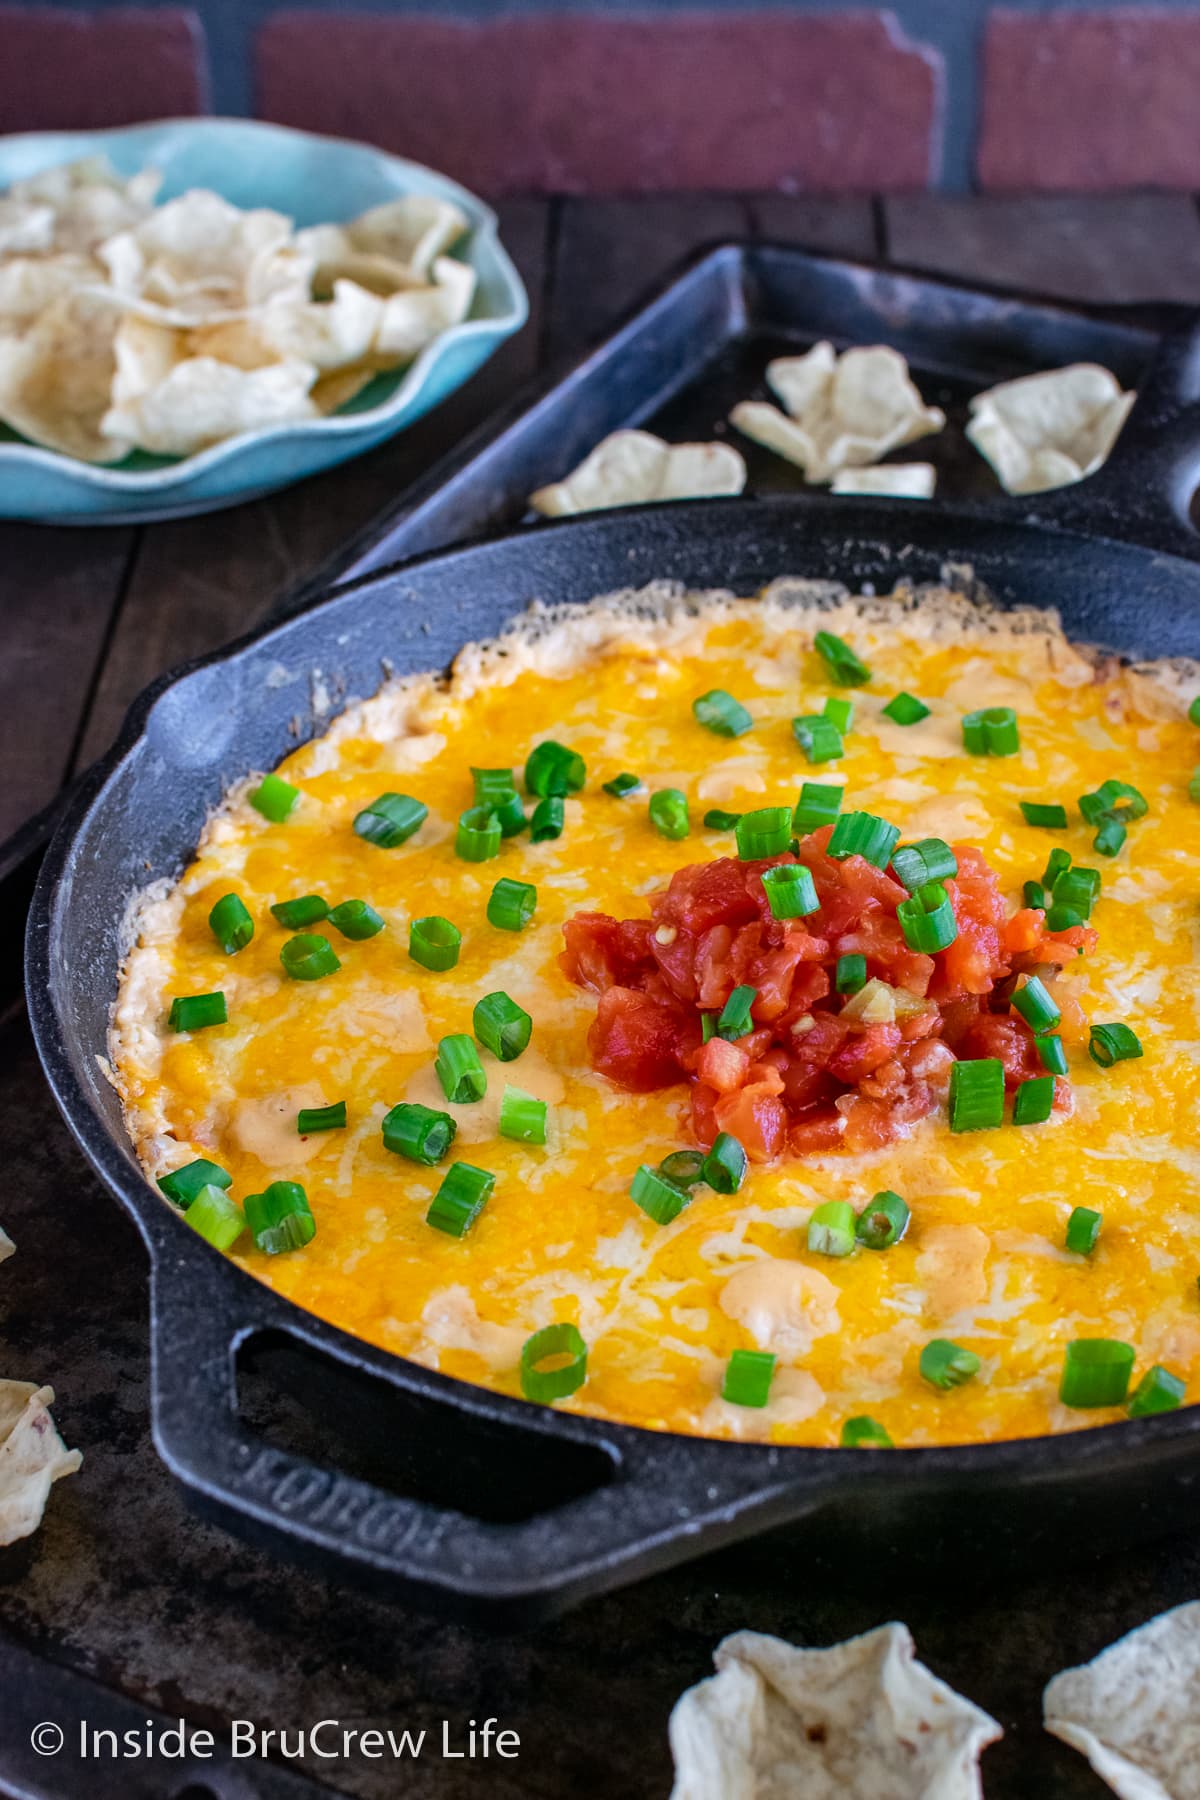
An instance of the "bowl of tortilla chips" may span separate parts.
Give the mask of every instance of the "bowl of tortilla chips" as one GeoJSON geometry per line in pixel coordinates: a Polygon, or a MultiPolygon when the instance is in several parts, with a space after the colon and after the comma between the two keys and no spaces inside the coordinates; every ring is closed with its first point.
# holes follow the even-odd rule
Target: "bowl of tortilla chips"
{"type": "Polygon", "coordinates": [[[244,120],[193,119],[89,133],[41,133],[0,138],[0,515],[62,523],[138,521],[208,510],[264,494],[370,449],[411,423],[461,385],[527,317],[527,297],[488,207],[447,177],[363,145],[244,120]]]}

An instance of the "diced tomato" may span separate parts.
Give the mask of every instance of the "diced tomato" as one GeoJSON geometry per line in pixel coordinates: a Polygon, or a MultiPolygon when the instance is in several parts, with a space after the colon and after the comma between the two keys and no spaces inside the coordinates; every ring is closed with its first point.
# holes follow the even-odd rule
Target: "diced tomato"
{"type": "Polygon", "coordinates": [[[789,1145],[794,1154],[799,1156],[820,1154],[841,1147],[844,1140],[844,1121],[834,1108],[818,1108],[792,1125],[789,1135],[789,1145]]]}
{"type": "Polygon", "coordinates": [[[800,1061],[825,1067],[850,1034],[850,1025],[839,1015],[827,1012],[811,1014],[812,1024],[807,1030],[792,1030],[792,1054],[800,1061]]]}
{"type": "Polygon", "coordinates": [[[584,912],[576,915],[564,924],[565,949],[559,960],[565,974],[577,985],[601,992],[614,985],[633,986],[639,973],[652,963],[651,939],[652,927],[649,921],[618,921],[605,914],[584,912]]]}
{"type": "Polygon", "coordinates": [[[737,925],[751,922],[758,917],[758,907],[747,891],[746,865],[733,858],[720,858],[708,864],[695,864],[676,871],[664,895],[651,904],[654,922],[673,924],[695,937],[717,924],[737,925]]]}
{"type": "Polygon", "coordinates": [[[743,1087],[738,1092],[720,1097],[714,1107],[714,1117],[719,1131],[725,1131],[737,1138],[752,1161],[763,1162],[772,1160],[781,1152],[786,1140],[788,1121],[786,1108],[778,1094],[768,1093],[764,1086],[743,1087]]]}
{"type": "Polygon", "coordinates": [[[847,1085],[855,1085],[894,1056],[902,1040],[899,1028],[893,1024],[871,1024],[865,1030],[850,1037],[831,1057],[828,1064],[830,1074],[847,1085]]]}
{"type": "Polygon", "coordinates": [[[680,1057],[681,1022],[678,1014],[642,993],[625,987],[612,987],[600,995],[596,1017],[588,1031],[588,1046],[596,1069],[632,1092],[644,1092],[673,1084],[683,1078],[680,1057]]]}
{"type": "Polygon", "coordinates": [[[707,1149],[711,1146],[718,1132],[714,1111],[718,1096],[715,1091],[702,1082],[695,1082],[691,1094],[691,1108],[692,1130],[698,1144],[707,1149]]]}
{"type": "Polygon", "coordinates": [[[1044,1072],[1033,1036],[1025,1022],[1013,1015],[981,1013],[966,1032],[957,1052],[964,1059],[997,1058],[1004,1064],[1006,1089],[1010,1091],[1022,1081],[1044,1072]]]}
{"type": "Polygon", "coordinates": [[[746,1084],[751,1066],[750,1058],[739,1045],[714,1036],[701,1048],[695,1061],[695,1069],[699,1080],[722,1094],[736,1090],[746,1084]]]}

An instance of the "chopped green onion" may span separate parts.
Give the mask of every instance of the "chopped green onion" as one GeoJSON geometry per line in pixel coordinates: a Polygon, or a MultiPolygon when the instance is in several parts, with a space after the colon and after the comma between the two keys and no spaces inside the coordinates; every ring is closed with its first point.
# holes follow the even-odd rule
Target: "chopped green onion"
{"type": "Polygon", "coordinates": [[[856,1219],[852,1208],[848,1202],[831,1201],[819,1205],[810,1216],[807,1231],[807,1247],[810,1252],[835,1257],[842,1257],[850,1255],[855,1245],[856,1219]]]}
{"type": "Polygon", "coordinates": [[[679,790],[672,787],[655,791],[650,797],[648,811],[651,824],[665,837],[672,840],[680,840],[688,836],[689,820],[687,797],[679,790]]]}
{"type": "Polygon", "coordinates": [[[345,1100],[320,1108],[301,1109],[297,1116],[297,1130],[299,1135],[304,1136],[329,1130],[344,1128],[347,1122],[347,1111],[345,1100]]]}
{"type": "Polygon", "coordinates": [[[1068,823],[1068,818],[1065,806],[1057,803],[1044,804],[1022,800],[1019,804],[1026,823],[1031,826],[1051,829],[1066,830],[1068,823]]]}
{"type": "Polygon", "coordinates": [[[552,795],[541,799],[530,817],[531,841],[535,843],[557,839],[563,832],[565,811],[563,797],[552,795]]]}
{"type": "Polygon", "coordinates": [[[507,839],[516,835],[523,831],[529,822],[521,799],[515,790],[510,794],[490,807],[500,825],[502,839],[507,839]]]}
{"type": "Polygon", "coordinates": [[[1093,1060],[1102,1067],[1107,1068],[1120,1061],[1140,1058],[1144,1053],[1139,1039],[1132,1029],[1122,1023],[1092,1025],[1089,1042],[1089,1052],[1093,1060]]]}
{"type": "Polygon", "coordinates": [[[1072,1210],[1067,1223],[1065,1235],[1065,1248],[1070,1252],[1086,1256],[1091,1254],[1099,1238],[1102,1222],[1102,1214],[1098,1211],[1084,1207],[1076,1206],[1072,1210]]]}
{"type": "Polygon", "coordinates": [[[1036,1036],[1051,1030],[1061,1022],[1061,1012],[1056,1002],[1039,977],[1030,975],[1012,994],[1011,1003],[1036,1036]]]}
{"type": "Polygon", "coordinates": [[[882,710],[883,714],[900,726],[907,727],[919,722],[930,715],[930,708],[919,699],[907,692],[903,691],[893,698],[882,710]]]}
{"type": "Polygon", "coordinates": [[[981,1359],[974,1353],[959,1346],[950,1340],[934,1339],[925,1346],[919,1358],[919,1374],[932,1385],[945,1391],[961,1385],[978,1373],[981,1367],[981,1359]]]}
{"type": "Polygon", "coordinates": [[[464,1162],[455,1162],[448,1169],[426,1215],[426,1223],[451,1236],[461,1238],[473,1224],[490,1197],[495,1185],[495,1175],[464,1162]]]}
{"type": "Polygon", "coordinates": [[[252,1233],[256,1247],[270,1256],[302,1248],[316,1235],[316,1225],[305,1190],[298,1182],[278,1180],[271,1183],[262,1193],[246,1195],[244,1202],[245,1221],[252,1233]]]}
{"type": "Polygon", "coordinates": [[[658,1173],[665,1179],[680,1187],[689,1188],[704,1180],[705,1154],[699,1151],[684,1150],[671,1153],[659,1164],[658,1173]]]}
{"type": "Polygon", "coordinates": [[[1036,908],[1044,910],[1048,907],[1048,897],[1041,883],[1033,880],[1027,880],[1023,885],[1023,903],[1026,908],[1036,908]]]}
{"type": "Polygon", "coordinates": [[[1023,1126],[1045,1122],[1051,1116],[1055,1092],[1055,1078],[1052,1073],[1024,1080],[1018,1085],[1014,1098],[1013,1115],[1013,1125],[1023,1126]]]}
{"type": "Polygon", "coordinates": [[[1125,825],[1116,819],[1107,819],[1102,822],[1093,841],[1093,848],[1099,854],[1111,857],[1116,856],[1125,843],[1127,834],[1125,825]]]}
{"type": "Polygon", "coordinates": [[[957,859],[952,849],[943,840],[931,838],[895,849],[891,858],[891,870],[912,895],[930,882],[941,881],[957,874],[957,859]]]}
{"type": "Polygon", "coordinates": [[[752,1408],[766,1407],[777,1360],[773,1353],[740,1349],[733,1350],[726,1368],[721,1391],[721,1398],[731,1404],[752,1408]]]}
{"type": "Polygon", "coordinates": [[[730,694],[720,689],[713,689],[692,702],[692,711],[698,723],[719,736],[730,738],[740,737],[752,729],[754,720],[748,710],[730,694]]]}
{"type": "Polygon", "coordinates": [[[835,724],[823,716],[803,716],[792,719],[792,730],[797,743],[804,750],[809,763],[815,765],[840,759],[844,753],[843,739],[835,724]]]}
{"type": "Polygon", "coordinates": [[[1065,1051],[1061,1037],[1054,1034],[1047,1034],[1037,1039],[1037,1047],[1043,1066],[1051,1073],[1057,1075],[1067,1075],[1068,1067],[1065,1051]]]}
{"type": "Polygon", "coordinates": [[[844,640],[826,631],[817,631],[814,641],[814,647],[825,662],[833,679],[838,685],[851,687],[865,685],[871,678],[871,671],[844,640]]]}
{"type": "Polygon", "coordinates": [[[1182,1403],[1186,1390],[1185,1382],[1161,1365],[1156,1364],[1142,1377],[1129,1401],[1127,1413],[1130,1418],[1143,1417],[1177,1409],[1182,1403]]]}
{"type": "Polygon", "coordinates": [[[302,933],[289,938],[280,949],[280,960],[288,976],[294,980],[313,981],[336,972],[341,966],[339,959],[326,938],[319,934],[302,933]]]}
{"type": "Polygon", "coordinates": [[[472,766],[470,771],[472,776],[475,806],[492,810],[517,790],[512,768],[481,768],[472,766]]]}
{"type": "Polygon", "coordinates": [[[447,1035],[439,1041],[435,1065],[435,1070],[447,1100],[457,1105],[478,1102],[486,1094],[487,1077],[474,1042],[466,1033],[447,1035]]]}
{"type": "Polygon", "coordinates": [[[450,1114],[415,1103],[400,1103],[390,1109],[382,1120],[382,1141],[387,1150],[423,1165],[432,1166],[440,1162],[447,1152],[457,1133],[457,1122],[450,1114]]]}
{"type": "Polygon", "coordinates": [[[534,748],[526,762],[524,776],[527,791],[541,798],[563,796],[582,788],[586,778],[586,765],[581,755],[552,740],[547,740],[534,748]]]}
{"type": "Polygon", "coordinates": [[[856,1239],[868,1248],[879,1251],[890,1247],[903,1237],[910,1221],[910,1210],[904,1200],[892,1190],[885,1190],[876,1194],[870,1204],[859,1214],[856,1224],[856,1239]]]}
{"type": "Polygon", "coordinates": [[[1019,752],[1019,731],[1015,712],[1006,706],[972,712],[962,718],[963,744],[969,753],[980,755],[1007,756],[1019,752]]]}
{"type": "Polygon", "coordinates": [[[726,831],[733,830],[742,816],[741,814],[718,809],[711,809],[704,814],[703,821],[705,828],[720,831],[726,831]]]}
{"type": "Polygon", "coordinates": [[[470,808],[459,817],[455,842],[455,853],[461,860],[478,863],[498,856],[503,833],[499,817],[495,811],[487,808],[470,808]]]}
{"type": "Polygon", "coordinates": [[[843,736],[849,733],[852,727],[854,715],[854,702],[844,697],[830,696],[825,699],[823,707],[823,717],[830,721],[843,736]]]}
{"type": "Polygon", "coordinates": [[[248,796],[249,802],[260,814],[273,823],[282,823],[288,818],[300,796],[300,790],[275,774],[267,774],[259,785],[248,796]]]}
{"type": "Polygon", "coordinates": [[[893,1441],[884,1427],[868,1415],[858,1415],[844,1421],[841,1432],[840,1441],[842,1447],[853,1448],[884,1448],[893,1447],[893,1441]]]}
{"type": "Polygon", "coordinates": [[[808,915],[819,909],[820,904],[811,872],[806,866],[782,864],[766,869],[761,878],[771,912],[776,919],[786,919],[808,915]]]}
{"type": "Polygon", "coordinates": [[[1200,695],[1197,695],[1192,701],[1188,710],[1188,716],[1189,720],[1192,724],[1200,726],[1200,695]]]}
{"type": "MultiPolygon", "coordinates": [[[[723,1131],[718,1133],[710,1150],[704,1158],[700,1177],[715,1193],[730,1194],[738,1192],[743,1184],[748,1168],[747,1153],[738,1139],[723,1131]]],[[[666,1172],[665,1162],[661,1169],[666,1172]]]]}
{"type": "Polygon", "coordinates": [[[168,1018],[169,1029],[178,1032],[191,1032],[228,1022],[225,995],[221,990],[209,993],[178,997],[172,1000],[168,1018]]]}
{"type": "Polygon", "coordinates": [[[587,1346],[577,1327],[570,1322],[552,1323],[527,1339],[522,1349],[520,1361],[520,1380],[523,1397],[532,1402],[546,1404],[573,1394],[584,1384],[587,1371],[587,1346]]]}
{"type": "Polygon", "coordinates": [[[1059,1397],[1062,1403],[1076,1409],[1116,1406],[1125,1401],[1135,1357],[1134,1347],[1122,1341],[1103,1338],[1082,1338],[1067,1344],[1060,1382],[1059,1397]]]}
{"type": "Polygon", "coordinates": [[[958,872],[957,858],[951,846],[943,840],[936,838],[921,839],[914,847],[921,853],[929,881],[942,881],[956,876],[958,872]]]}
{"type": "Polygon", "coordinates": [[[534,885],[502,877],[494,886],[487,907],[487,920],[493,927],[515,932],[522,930],[533,916],[537,903],[537,889],[534,885]]]}
{"type": "Polygon", "coordinates": [[[860,855],[875,868],[886,869],[900,836],[899,829],[879,818],[866,812],[859,811],[839,815],[827,848],[827,854],[833,859],[842,859],[854,855],[860,855]]]}
{"type": "Polygon", "coordinates": [[[664,1177],[657,1171],[644,1164],[636,1172],[629,1192],[636,1205],[657,1224],[668,1224],[677,1216],[691,1197],[689,1192],[664,1177]]]}
{"type": "Polygon", "coordinates": [[[409,796],[388,791],[381,795],[355,816],[352,826],[356,834],[378,847],[389,849],[397,847],[413,836],[428,816],[428,808],[421,802],[409,796]]]}
{"type": "Polygon", "coordinates": [[[1055,877],[1052,890],[1055,903],[1068,907],[1081,913],[1085,918],[1089,915],[1101,888],[1101,878],[1098,870],[1081,866],[1075,866],[1061,871],[1055,877]]]}
{"type": "Polygon", "coordinates": [[[368,902],[361,899],[351,899],[340,903],[329,911],[326,921],[351,941],[365,941],[384,929],[384,919],[368,902]]]}
{"type": "Polygon", "coordinates": [[[478,1041],[501,1062],[515,1061],[530,1043],[533,1019],[503,991],[495,991],[481,998],[475,1005],[473,1012],[473,1030],[478,1041]]]}
{"type": "Polygon", "coordinates": [[[245,1230],[246,1220],[242,1211],[217,1184],[201,1186],[183,1213],[185,1220],[194,1230],[217,1249],[223,1251],[229,1250],[245,1230]]]}
{"type": "Polygon", "coordinates": [[[428,970],[439,972],[455,967],[458,962],[462,939],[461,932],[452,922],[439,915],[430,915],[410,921],[408,953],[411,959],[428,970]]]}
{"type": "Polygon", "coordinates": [[[906,944],[910,950],[926,954],[933,954],[947,948],[958,937],[958,928],[953,906],[944,886],[940,882],[930,881],[908,899],[899,903],[896,916],[901,926],[906,944]]]}
{"type": "Polygon", "coordinates": [[[1060,933],[1081,925],[1085,922],[1085,916],[1073,907],[1055,902],[1046,909],[1045,927],[1049,933],[1060,933]]]}
{"type": "Polygon", "coordinates": [[[950,1070],[949,1119],[951,1132],[963,1132],[999,1126],[1003,1121],[1004,1097],[1004,1067],[999,1058],[955,1061],[950,1070]]]}
{"type": "Polygon", "coordinates": [[[835,988],[839,994],[852,995],[860,991],[866,983],[867,975],[866,957],[858,952],[839,956],[836,967],[835,978],[835,988]]]}
{"type": "Polygon", "coordinates": [[[1095,792],[1081,796],[1078,803],[1081,814],[1087,823],[1094,824],[1106,819],[1112,819],[1127,824],[1145,816],[1148,810],[1148,802],[1143,794],[1133,785],[1114,779],[1107,779],[1095,792]]]}
{"type": "Polygon", "coordinates": [[[208,916],[209,927],[225,955],[233,955],[245,947],[254,936],[254,924],[252,916],[239,896],[232,892],[226,894],[215,903],[208,916]]]}
{"type": "Polygon", "coordinates": [[[300,931],[327,918],[329,911],[329,905],[321,895],[309,894],[297,898],[276,903],[270,906],[271,915],[281,926],[291,931],[300,931]]]}
{"type": "Polygon", "coordinates": [[[741,860],[756,860],[769,858],[782,853],[789,848],[792,832],[792,808],[776,806],[755,810],[741,815],[735,827],[738,855],[741,860]]]}
{"type": "Polygon", "coordinates": [[[546,1142],[547,1102],[511,1086],[505,1086],[499,1114],[498,1130],[500,1136],[514,1141],[544,1146],[546,1142]]]}
{"type": "Polygon", "coordinates": [[[232,1184],[232,1176],[218,1165],[206,1159],[196,1159],[156,1179],[161,1191],[176,1205],[185,1211],[203,1187],[212,1185],[227,1190],[232,1184]]]}
{"type": "Polygon", "coordinates": [[[840,785],[805,782],[801,788],[799,798],[793,813],[792,828],[799,833],[806,834],[817,829],[822,825],[834,823],[839,815],[845,790],[840,785]]]}
{"type": "Polygon", "coordinates": [[[750,1011],[757,996],[756,987],[742,984],[733,989],[718,1018],[716,1029],[719,1036],[730,1041],[749,1034],[754,1028],[750,1011]]]}
{"type": "Polygon", "coordinates": [[[1065,850],[1056,846],[1050,851],[1046,868],[1042,878],[1042,883],[1047,890],[1052,892],[1058,877],[1071,867],[1071,855],[1065,850]]]}
{"type": "Polygon", "coordinates": [[[1200,803],[1200,766],[1196,766],[1189,781],[1188,791],[1189,799],[1194,803],[1200,803]]]}
{"type": "Polygon", "coordinates": [[[602,790],[615,798],[621,798],[641,788],[642,784],[640,777],[630,772],[623,772],[609,781],[602,784],[602,790]]]}
{"type": "Polygon", "coordinates": [[[703,1012],[701,1016],[702,1044],[710,1041],[717,1033],[716,1027],[717,1023],[716,1014],[709,1012],[703,1012]]]}

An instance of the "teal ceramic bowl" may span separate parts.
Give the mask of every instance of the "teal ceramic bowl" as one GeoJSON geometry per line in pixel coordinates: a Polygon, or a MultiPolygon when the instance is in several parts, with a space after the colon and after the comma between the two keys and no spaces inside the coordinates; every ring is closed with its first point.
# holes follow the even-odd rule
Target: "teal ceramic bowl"
{"type": "Polygon", "coordinates": [[[471,231],[453,253],[473,266],[479,281],[470,317],[431,344],[408,368],[380,376],[341,411],[324,418],[257,430],[179,460],[135,453],[117,466],[96,467],[33,444],[0,427],[0,516],[67,524],[146,521],[215,509],[265,494],[367,451],[417,419],[469,379],[501,342],[524,324],[529,308],[523,284],[498,238],[496,216],[477,197],[431,170],[362,145],[244,120],[192,119],[87,133],[42,133],[0,137],[0,187],[58,164],[102,153],[125,176],[151,165],[164,171],[160,201],[195,187],[210,188],[240,207],[270,207],[291,216],[299,226],[344,221],[381,202],[409,193],[436,195],[454,201],[471,220],[471,231]]]}

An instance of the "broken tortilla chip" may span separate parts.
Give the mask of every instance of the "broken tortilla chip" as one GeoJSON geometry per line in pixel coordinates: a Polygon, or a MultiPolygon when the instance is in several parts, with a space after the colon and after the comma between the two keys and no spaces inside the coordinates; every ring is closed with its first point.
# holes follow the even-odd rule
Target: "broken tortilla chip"
{"type": "Polygon", "coordinates": [[[409,195],[376,206],[344,225],[325,224],[298,231],[295,244],[315,262],[314,290],[329,293],[337,278],[348,278],[384,296],[405,287],[427,285],[435,262],[468,230],[469,220],[453,203],[431,196],[409,195]]]}
{"type": "Polygon", "coordinates": [[[0,1380],[0,1547],[30,1535],[40,1523],[53,1482],[79,1469],[83,1458],[79,1451],[67,1451],[48,1409],[54,1403],[54,1389],[20,1381],[0,1380]]]}
{"type": "Polygon", "coordinates": [[[530,497],[530,505],[545,516],[561,516],[623,505],[741,493],[746,481],[746,466],[740,454],[730,446],[718,443],[670,445],[652,434],[636,430],[620,430],[605,438],[564,480],[538,490],[530,497]]]}
{"type": "Polygon", "coordinates": [[[135,399],[109,409],[102,420],[102,433],[120,442],[133,441],[145,449],[164,455],[189,455],[227,437],[318,416],[309,394],[318,373],[310,363],[278,362],[250,370],[238,369],[209,357],[190,357],[176,364],[158,385],[135,399]]]}
{"type": "Polygon", "coordinates": [[[375,337],[374,353],[381,366],[393,366],[413,359],[440,335],[467,317],[474,298],[477,277],[471,266],[443,256],[434,262],[431,272],[433,285],[394,293],[385,301],[375,337]]]}
{"type": "Polygon", "coordinates": [[[1077,481],[1099,468],[1108,457],[1133,404],[1135,394],[1123,391],[1113,374],[1098,365],[1081,363],[1000,384],[972,398],[966,436],[993,468],[1002,486],[1011,494],[1037,493],[1077,481]]]}
{"type": "Polygon", "coordinates": [[[931,463],[916,463],[872,465],[840,470],[834,475],[831,485],[831,493],[847,495],[880,495],[918,499],[932,499],[936,485],[936,469],[931,463]]]}
{"type": "Polygon", "coordinates": [[[1200,1602],[1190,1602],[1168,1611],[1116,1641],[1087,1664],[1059,1672],[1044,1689],[1045,1729],[1083,1753],[1094,1770],[1122,1800],[1200,1800],[1200,1602]]]}
{"type": "Polygon", "coordinates": [[[100,426],[108,406],[116,367],[114,341],[119,316],[105,301],[80,290],[53,299],[21,335],[0,337],[0,421],[38,443],[98,465],[119,460],[130,450],[132,440],[123,433],[104,434],[100,426]]]}
{"type": "Polygon", "coordinates": [[[0,1263],[15,1254],[16,1246],[1,1226],[0,1228],[0,1263]]]}
{"type": "Polygon", "coordinates": [[[56,166],[31,177],[14,182],[8,190],[7,203],[49,211],[51,227],[44,249],[87,254],[112,235],[135,226],[149,214],[162,179],[161,172],[150,167],[127,179],[119,176],[104,157],[94,157],[56,166]]]}
{"type": "Polygon", "coordinates": [[[1003,1734],[1000,1725],[917,1662],[912,1637],[904,1624],[893,1623],[826,1649],[800,1649],[772,1636],[746,1631],[725,1638],[713,1656],[718,1673],[685,1692],[672,1710],[669,1733],[676,1768],[671,1800],[817,1800],[818,1796],[874,1800],[980,1800],[979,1754],[1003,1734]]]}
{"type": "Polygon", "coordinates": [[[945,427],[945,416],[937,407],[927,407],[911,379],[905,357],[887,346],[854,347],[838,356],[829,342],[821,341],[804,356],[776,359],[767,365],[766,380],[787,411],[763,402],[742,402],[731,411],[731,422],[749,437],[798,465],[809,482],[826,483],[842,467],[875,465],[887,452],[945,427]]]}

